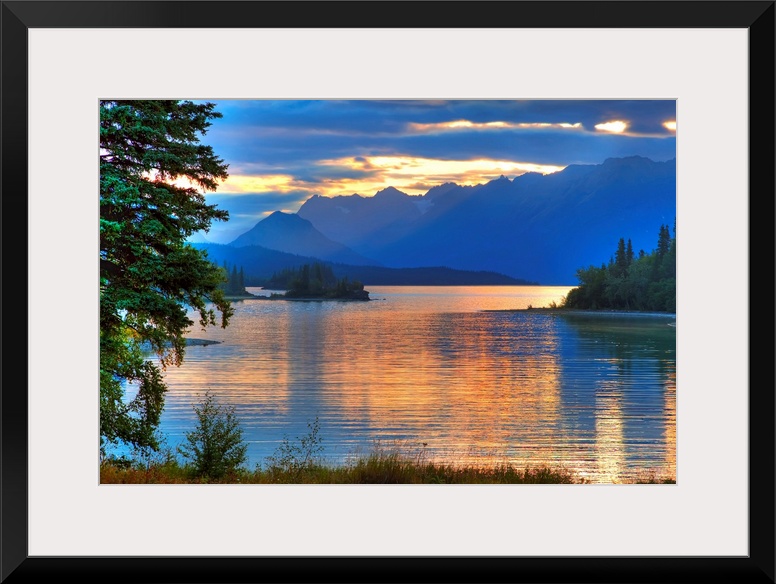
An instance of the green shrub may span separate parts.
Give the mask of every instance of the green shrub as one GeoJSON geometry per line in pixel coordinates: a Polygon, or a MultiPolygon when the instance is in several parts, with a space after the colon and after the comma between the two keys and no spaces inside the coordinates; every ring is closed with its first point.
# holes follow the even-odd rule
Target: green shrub
{"type": "Polygon", "coordinates": [[[186,442],[178,447],[178,451],[183,457],[192,461],[194,473],[198,476],[218,479],[235,470],[247,460],[247,446],[243,441],[243,432],[233,408],[219,404],[213,395],[208,391],[203,402],[194,408],[198,421],[197,427],[186,435],[186,442]]]}

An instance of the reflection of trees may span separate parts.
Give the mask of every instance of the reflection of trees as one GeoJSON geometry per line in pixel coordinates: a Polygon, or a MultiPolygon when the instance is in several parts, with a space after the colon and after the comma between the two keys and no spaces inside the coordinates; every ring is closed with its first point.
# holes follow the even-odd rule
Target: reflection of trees
{"type": "Polygon", "coordinates": [[[676,429],[675,406],[676,387],[675,382],[675,328],[668,325],[669,320],[664,318],[563,314],[561,319],[568,333],[576,337],[577,341],[564,343],[561,374],[562,402],[567,421],[580,443],[589,447],[588,457],[600,459],[608,468],[601,471],[610,471],[613,457],[620,457],[625,466],[659,467],[663,473],[674,474],[676,461],[675,446],[676,429]]]}

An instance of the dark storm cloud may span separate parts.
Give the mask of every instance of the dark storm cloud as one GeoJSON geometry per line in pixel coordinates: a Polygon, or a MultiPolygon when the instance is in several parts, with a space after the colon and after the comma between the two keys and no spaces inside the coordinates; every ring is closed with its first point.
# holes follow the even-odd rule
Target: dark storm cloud
{"type": "MultiPolygon", "coordinates": [[[[309,135],[301,142],[298,136],[285,135],[272,141],[258,140],[244,144],[239,148],[222,147],[218,151],[228,160],[239,159],[229,167],[232,173],[241,171],[308,176],[332,177],[332,169],[323,170],[317,166],[318,160],[350,158],[355,161],[366,160],[364,156],[388,156],[397,155],[456,160],[468,160],[477,158],[514,159],[544,164],[565,165],[573,163],[599,163],[608,157],[638,154],[657,160],[666,160],[675,157],[675,138],[667,133],[662,138],[622,136],[599,132],[594,133],[571,129],[528,129],[522,130],[498,129],[481,131],[467,130],[399,135],[389,138],[384,136],[360,137],[309,135]],[[251,161],[263,161],[258,167],[251,168],[251,161]]],[[[353,169],[342,167],[343,176],[356,178],[353,169]]]]}
{"type": "Polygon", "coordinates": [[[598,135],[572,130],[535,130],[525,131],[495,130],[486,132],[464,131],[439,135],[419,135],[398,139],[394,143],[398,150],[428,157],[462,160],[478,158],[510,159],[563,166],[576,163],[599,164],[607,158],[637,154],[660,161],[675,157],[675,137],[659,138],[626,137],[609,134],[598,135]]]}
{"type": "Polygon", "coordinates": [[[456,111],[461,113],[464,118],[474,121],[484,121],[495,118],[516,122],[580,123],[591,132],[596,124],[613,120],[623,120],[630,121],[633,132],[667,134],[661,123],[667,120],[676,118],[676,102],[672,100],[562,100],[494,101],[457,102],[456,111]]]}
{"type": "Polygon", "coordinates": [[[539,163],[563,165],[575,162],[599,163],[607,157],[634,154],[665,160],[674,156],[675,140],[672,133],[662,126],[665,121],[675,119],[675,101],[599,100],[502,101],[496,100],[431,102],[366,100],[350,101],[325,100],[321,101],[231,100],[216,103],[224,118],[215,122],[208,136],[209,141],[230,165],[230,173],[240,172],[241,167],[259,162],[264,173],[298,173],[313,177],[318,174],[311,169],[318,160],[384,155],[399,155],[448,159],[470,159],[480,157],[508,158],[513,156],[539,163]],[[419,131],[412,127],[418,124],[438,124],[457,120],[485,123],[497,121],[516,124],[551,123],[582,124],[582,129],[535,128],[419,131]],[[626,121],[629,125],[626,136],[597,131],[594,125],[615,120],[626,121]]]}
{"type": "Polygon", "coordinates": [[[663,132],[662,123],[667,119],[674,119],[675,111],[675,100],[464,100],[442,101],[321,100],[316,101],[266,100],[245,101],[232,100],[215,102],[229,124],[300,131],[343,132],[348,134],[399,133],[408,123],[431,123],[462,119],[480,122],[499,120],[513,122],[580,122],[590,130],[597,124],[613,119],[628,119],[639,132],[663,132]]]}

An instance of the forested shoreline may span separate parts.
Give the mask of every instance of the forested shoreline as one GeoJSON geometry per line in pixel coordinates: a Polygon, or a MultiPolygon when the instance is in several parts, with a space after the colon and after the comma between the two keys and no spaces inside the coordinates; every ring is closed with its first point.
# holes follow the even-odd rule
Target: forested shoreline
{"type": "Polygon", "coordinates": [[[599,267],[592,266],[578,269],[577,275],[580,285],[569,291],[562,304],[562,308],[627,310],[638,311],[676,312],[676,227],[673,228],[673,237],[668,225],[660,225],[656,249],[649,253],[641,250],[635,255],[630,239],[620,238],[616,251],[607,264],[603,264],[599,267]]]}
{"type": "Polygon", "coordinates": [[[288,268],[274,274],[265,287],[271,289],[283,289],[287,291],[283,294],[272,294],[269,298],[283,298],[290,299],[311,298],[369,300],[369,293],[364,290],[364,285],[358,281],[351,281],[346,277],[338,279],[330,266],[318,262],[311,264],[305,264],[298,268],[288,268]]]}

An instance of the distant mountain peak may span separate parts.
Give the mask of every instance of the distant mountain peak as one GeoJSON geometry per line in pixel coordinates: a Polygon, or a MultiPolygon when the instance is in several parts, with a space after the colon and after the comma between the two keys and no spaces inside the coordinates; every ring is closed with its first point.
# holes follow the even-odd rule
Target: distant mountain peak
{"type": "Polygon", "coordinates": [[[288,229],[292,229],[297,233],[306,232],[315,229],[310,222],[296,214],[279,211],[276,210],[256,223],[254,227],[234,240],[231,244],[236,245],[249,245],[254,244],[265,245],[265,242],[261,242],[253,241],[252,239],[261,235],[267,235],[271,233],[276,233],[280,230],[285,233],[288,229]]]}
{"type": "Polygon", "coordinates": [[[302,219],[295,214],[278,210],[271,213],[264,219],[265,221],[269,219],[278,220],[287,220],[291,221],[295,220],[302,219]]]}
{"type": "Polygon", "coordinates": [[[441,195],[459,187],[460,186],[453,182],[446,182],[436,186],[431,187],[426,193],[425,197],[430,198],[441,195]]]}
{"type": "Polygon", "coordinates": [[[309,221],[295,213],[290,213],[282,211],[275,211],[258,222],[254,228],[260,225],[267,228],[284,227],[299,229],[306,229],[314,227],[309,221]]]}
{"type": "Polygon", "coordinates": [[[374,196],[377,197],[392,197],[401,196],[405,197],[408,196],[407,194],[395,188],[395,187],[390,186],[376,192],[374,196]]]}
{"type": "Polygon", "coordinates": [[[510,185],[513,182],[509,178],[502,174],[498,178],[490,180],[483,184],[477,185],[480,186],[493,185],[498,187],[510,185]]]}

